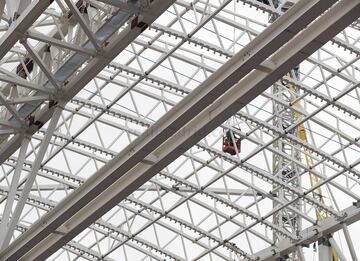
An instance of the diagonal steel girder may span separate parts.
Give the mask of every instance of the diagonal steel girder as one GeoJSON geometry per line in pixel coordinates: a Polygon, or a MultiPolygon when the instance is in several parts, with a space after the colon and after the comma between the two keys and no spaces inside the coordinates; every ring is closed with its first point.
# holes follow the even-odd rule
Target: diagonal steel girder
{"type": "MultiPolygon", "coordinates": [[[[193,118],[188,114],[180,118],[173,116],[184,113],[184,110],[176,110],[185,105],[185,112],[190,108],[193,109],[201,105],[197,103],[189,105],[189,99],[198,98],[201,87],[192,97],[188,96],[183,102],[157,123],[147,132],[127,148],[117,157],[102,169],[82,187],[65,200],[40,222],[17,240],[13,246],[6,250],[1,256],[6,260],[10,258],[19,258],[36,245],[36,247],[25,258],[44,258],[89,225],[119,201],[128,195],[132,190],[155,174],[194,143],[223,121],[224,117],[231,115],[265,89],[268,85],[305,58],[327,41],[335,34],[349,24],[356,17],[360,7],[358,1],[344,1],[328,14],[321,18],[299,36],[306,40],[300,41],[297,37],[292,43],[290,51],[282,49],[272,59],[278,59],[270,73],[255,71],[241,83],[246,84],[247,90],[242,89],[240,95],[235,87],[197,117],[198,121],[192,121],[184,128],[185,134],[173,136],[147,158],[146,156],[177,130],[176,124],[182,124],[193,118]],[[141,163],[121,177],[125,172],[124,168],[130,168],[139,162],[141,163]],[[41,252],[45,249],[40,246],[46,241],[48,247],[47,253],[41,252]],[[97,199],[90,202],[100,191],[104,191],[97,199]],[[51,234],[56,230],[61,231],[61,235],[51,234]],[[46,235],[50,235],[47,239],[39,243],[46,235]],[[210,117],[211,121],[203,123],[210,117]],[[195,124],[204,124],[200,126],[192,126],[195,124]],[[87,203],[85,208],[78,210],[87,203]],[[246,100],[236,100],[240,97],[246,100]],[[165,123],[169,128],[163,128],[165,123]],[[197,128],[199,132],[194,133],[197,128]],[[106,201],[100,203],[101,199],[106,201]],[[144,163],[141,162],[145,157],[144,163]]],[[[231,70],[230,65],[234,66],[234,58],[230,63],[222,70],[212,76],[205,84],[211,83],[215,85],[224,85],[228,88],[241,77],[228,79],[239,73],[239,70],[231,70]],[[225,69],[227,82],[217,77],[224,73],[225,69]]],[[[287,12],[283,19],[279,18],[278,23],[289,23],[289,16],[294,17],[300,15],[295,6],[292,10],[297,13],[287,12]]],[[[280,27],[276,22],[265,31],[265,39],[267,39],[269,31],[280,27]]],[[[264,53],[259,51],[250,53],[250,61],[260,53],[262,57],[256,57],[261,60],[264,53]]],[[[207,99],[215,99],[219,93],[213,91],[207,99]]],[[[267,49],[273,49],[278,43],[271,42],[267,49]]],[[[245,57],[243,52],[235,57],[235,61],[240,57],[245,57]]],[[[194,117],[199,111],[198,107],[193,114],[194,117]]],[[[266,68],[268,63],[264,63],[261,67],[266,68]]],[[[248,54],[249,49],[245,49],[245,54],[248,54]]],[[[319,9],[314,7],[312,11],[319,9]]],[[[253,48],[255,44],[249,44],[253,48]]]]}
{"type": "Polygon", "coordinates": [[[1,37],[0,42],[0,58],[1,60],[22,36],[45,11],[49,7],[53,0],[35,0],[30,4],[10,26],[6,33],[1,37]]]}
{"type": "MultiPolygon", "coordinates": [[[[303,20],[305,22],[300,22],[299,28],[292,28],[278,37],[282,37],[281,41],[286,41],[291,34],[292,29],[295,32],[302,28],[301,23],[304,23],[306,26],[306,20],[311,18],[312,13],[320,12],[330,6],[335,0],[328,1],[310,0],[304,1],[306,5],[312,5],[316,11],[309,12],[309,17],[303,20]],[[284,37],[286,33],[288,36],[284,37]]],[[[81,77],[75,77],[80,80],[73,80],[68,84],[64,91],[68,96],[72,96],[76,94],[91,78],[87,77],[86,78],[82,77],[83,75],[88,76],[93,76],[97,75],[91,73],[95,69],[90,67],[88,71],[86,67],[84,74],[83,72],[81,77]]],[[[0,162],[2,162],[13,154],[20,145],[22,137],[19,133],[12,138],[5,144],[0,148],[0,162]]],[[[44,110],[36,115],[37,120],[44,123],[50,118],[52,114],[52,109],[48,110],[44,110]]],[[[98,58],[92,60],[100,60],[95,68],[101,68],[100,63],[104,62],[106,63],[108,59],[101,59],[101,57],[96,57],[98,58]]],[[[28,129],[27,132],[31,135],[38,129],[28,129]]],[[[126,38],[130,40],[133,38],[128,35],[126,38]]],[[[151,12],[147,12],[144,14],[151,14],[151,12]]],[[[122,46],[122,43],[118,45],[122,46]]],[[[262,54],[257,54],[258,56],[262,54]]],[[[281,30],[281,27],[278,28],[281,30]]]]}
{"type": "MultiPolygon", "coordinates": [[[[333,185],[349,195],[355,199],[358,199],[358,196],[357,196],[339,185],[339,184],[335,182],[331,182],[329,183],[333,185]]],[[[324,179],[324,176],[323,176],[319,173],[313,170],[311,170],[306,166],[299,162],[296,163],[306,172],[311,171],[316,175],[317,175],[323,179],[324,179]]],[[[141,121],[141,119],[136,118],[136,119],[131,116],[132,115],[127,115],[129,116],[126,116],[128,120],[139,121],[142,123],[141,124],[149,126],[150,125],[145,122],[147,121],[141,121]]],[[[250,140],[255,143],[260,144],[261,144],[262,149],[264,147],[265,143],[261,143],[261,142],[253,138],[248,137],[244,133],[243,137],[250,140]]],[[[101,148],[96,148],[100,151],[104,153],[110,154],[113,156],[117,155],[115,153],[101,148]]],[[[81,144],[85,144],[93,149],[97,146],[91,145],[91,146],[87,143],[83,141],[76,139],[75,141],[80,143],[81,144]]],[[[275,127],[275,129],[269,125],[269,127],[272,132],[281,134],[281,130],[277,130],[275,127]]],[[[227,157],[225,153],[225,155],[221,155],[225,158],[224,159],[230,162],[232,162],[235,160],[231,157],[227,157]]],[[[129,131],[132,131],[127,129],[122,126],[114,126],[114,127],[129,131]]],[[[197,144],[204,150],[208,150],[209,148],[205,147],[203,147],[202,143],[197,144]]],[[[279,152],[270,147],[267,147],[274,153],[279,153],[279,152]]],[[[138,136],[140,134],[135,131],[130,132],[134,135],[138,136]]],[[[183,155],[192,158],[194,157],[190,154],[187,153],[183,155]]],[[[84,101],[87,105],[92,104],[89,102],[84,100],[83,103],[84,101]]],[[[233,132],[239,134],[241,134],[236,130],[234,128],[233,132]]],[[[210,149],[209,152],[211,151],[214,154],[218,154],[214,151],[210,149]]],[[[68,139],[64,136],[62,136],[62,139],[68,139]]],[[[256,124],[263,125],[261,124],[263,123],[259,122],[256,124]]],[[[68,138],[69,142],[73,139],[68,138]]],[[[214,169],[219,172],[220,170],[218,169],[214,169]]],[[[238,162],[234,162],[235,164],[240,163],[238,162]]],[[[224,127],[225,128],[229,128],[228,126],[224,127]]],[[[104,122],[105,124],[109,122],[104,122]]],[[[194,160],[197,161],[197,159],[194,160]]],[[[58,133],[57,136],[59,135],[58,133]]],[[[330,158],[325,158],[328,159],[330,158]]]]}
{"type": "MultiPolygon", "coordinates": [[[[356,83],[356,80],[345,74],[341,72],[351,64],[348,63],[336,70],[331,67],[325,63],[318,60],[313,57],[310,57],[306,60],[314,64],[319,64],[332,74],[326,79],[329,80],[333,77],[337,76],[351,83],[356,83]]],[[[316,90],[320,85],[320,83],[313,88],[309,87],[304,84],[300,82],[296,82],[290,78],[285,75],[282,79],[302,89],[308,93],[316,96],[324,100],[332,99],[316,90]]],[[[232,52],[224,50],[218,47],[214,46],[209,46],[207,42],[199,39],[191,38],[193,39],[186,39],[191,43],[203,46],[213,51],[226,56],[231,57],[233,56],[232,52]]],[[[187,38],[186,34],[181,33],[173,29],[158,25],[153,23],[152,28],[172,35],[176,37],[183,38],[187,38]]],[[[353,109],[337,101],[334,101],[334,106],[336,106],[343,111],[352,115],[359,118],[359,114],[353,109]]],[[[125,70],[137,74],[141,74],[141,72],[132,68],[127,67],[119,65],[115,63],[111,63],[110,65],[116,67],[121,67],[125,70]]],[[[201,65],[212,73],[216,70],[206,65],[201,65]]],[[[156,50],[161,51],[160,49],[154,45],[152,45],[147,48],[152,48],[156,50]]],[[[158,80],[150,75],[149,74],[148,79],[154,80],[156,83],[158,80]]],[[[137,41],[137,43],[145,46],[146,42],[137,41]]],[[[259,34],[256,32],[251,32],[248,28],[247,30],[255,36],[259,34]]],[[[177,55],[176,58],[187,60],[183,57],[177,55]]],[[[232,20],[231,26],[236,26],[239,24],[235,24],[232,20]]],[[[193,64],[196,66],[201,66],[197,64],[193,64]]],[[[172,85],[169,82],[168,85],[172,85]]],[[[161,83],[165,83],[164,81],[161,83]]]]}
{"type": "MultiPolygon", "coordinates": [[[[67,82],[62,87],[60,92],[57,96],[58,100],[61,100],[67,102],[77,94],[88,83],[122,51],[137,37],[158,17],[170,6],[175,2],[175,0],[157,1],[152,1],[150,5],[146,8],[146,12],[140,12],[137,17],[131,22],[119,33],[111,36],[107,44],[100,53],[91,59],[80,73],[67,82]]],[[[20,147],[23,134],[19,133],[15,135],[0,147],[0,164],[8,158],[20,147]]],[[[36,120],[45,124],[51,117],[53,113],[54,107],[49,108],[43,108],[34,115],[36,120]]],[[[23,130],[28,135],[32,135],[39,129],[35,126],[31,126],[23,130]]],[[[127,19],[131,18],[129,13],[127,19]]]]}
{"type": "MultiPolygon", "coordinates": [[[[182,180],[177,180],[177,178],[163,171],[159,174],[168,177],[166,178],[172,179],[178,183],[181,184],[186,185],[187,188],[194,193],[197,191],[203,191],[199,188],[194,184],[188,182],[188,181],[181,179],[182,180]]],[[[201,192],[209,196],[218,200],[218,202],[222,200],[215,194],[216,190],[214,191],[211,189],[206,189],[208,190],[201,192]]],[[[202,164],[208,166],[206,162],[190,154],[186,153],[184,154],[188,157],[189,157],[202,164]]],[[[116,155],[114,152],[103,149],[99,149],[105,153],[106,153],[110,154],[114,156],[116,155]]],[[[85,142],[84,144],[81,140],[76,140],[75,142],[85,146],[89,146],[89,144],[85,142]]],[[[212,166],[213,169],[219,172],[219,173],[224,171],[214,166],[212,166]]],[[[223,202],[224,204],[231,205],[231,207],[237,209],[237,207],[233,205],[229,202],[223,202]]],[[[94,156],[98,160],[102,162],[106,162],[107,161],[102,158],[94,156]]],[[[199,145],[199,146],[206,150],[209,148],[202,147],[206,145],[199,145]]],[[[65,136],[61,136],[61,139],[67,139],[67,137],[65,136]]],[[[272,224],[268,223],[267,222],[267,226],[272,227],[272,224]]],[[[312,223],[315,223],[312,219],[308,220],[312,223]]],[[[245,211],[247,215],[252,215],[248,213],[250,212],[245,211]]],[[[60,134],[57,134],[54,136],[59,137],[60,134]]],[[[308,217],[304,216],[305,219],[308,219],[308,217]]],[[[262,192],[261,194],[266,195],[264,194],[267,194],[262,192]]],[[[231,158],[227,159],[225,160],[231,160],[231,158]]],[[[42,139],[40,138],[35,136],[35,138],[37,138],[42,139]]],[[[95,149],[95,146],[91,148],[95,149]]],[[[76,151],[75,147],[73,151],[76,151]]],[[[180,189],[178,192],[182,191],[180,189]]],[[[68,147],[68,149],[72,149],[70,148],[68,147]]],[[[47,172],[50,170],[46,170],[47,172]]],[[[197,203],[200,204],[201,206],[201,203],[197,203]]]]}

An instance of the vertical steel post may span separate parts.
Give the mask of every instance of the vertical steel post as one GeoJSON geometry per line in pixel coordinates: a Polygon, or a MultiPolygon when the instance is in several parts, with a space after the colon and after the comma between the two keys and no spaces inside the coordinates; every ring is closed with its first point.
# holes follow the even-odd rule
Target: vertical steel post
{"type": "Polygon", "coordinates": [[[323,237],[318,240],[319,251],[319,260],[324,261],[332,261],[332,251],[330,243],[328,237],[323,237]]]}
{"type": "MultiPolygon", "coordinates": [[[[287,159],[277,154],[273,154],[273,174],[281,178],[284,182],[288,182],[292,186],[296,188],[301,187],[301,180],[299,176],[301,170],[295,162],[287,159]]],[[[297,213],[288,209],[283,209],[274,215],[274,223],[283,227],[291,233],[295,234],[302,230],[301,227],[300,217],[297,213]]],[[[293,124],[296,120],[296,116],[294,111],[275,101],[274,100],[273,105],[274,114],[276,115],[273,121],[273,125],[284,130],[293,124]]],[[[290,86],[282,86],[275,84],[272,88],[273,95],[286,102],[289,103],[296,99],[296,95],[299,91],[294,87],[290,88],[290,86]]],[[[289,144],[280,139],[273,144],[276,149],[301,162],[300,148],[299,145],[293,144],[289,144]]],[[[289,192],[284,189],[280,189],[276,191],[276,196],[282,201],[290,201],[294,200],[295,196],[294,194],[289,192]]],[[[275,233],[274,238],[275,244],[283,238],[275,233]]],[[[294,128],[291,132],[294,136],[298,136],[298,128],[294,128]]],[[[301,208],[301,201],[297,201],[295,206],[298,210],[301,208]]],[[[291,256],[294,261],[298,259],[296,251],[291,256]]],[[[273,207],[276,208],[278,204],[276,202],[273,207]]]]}

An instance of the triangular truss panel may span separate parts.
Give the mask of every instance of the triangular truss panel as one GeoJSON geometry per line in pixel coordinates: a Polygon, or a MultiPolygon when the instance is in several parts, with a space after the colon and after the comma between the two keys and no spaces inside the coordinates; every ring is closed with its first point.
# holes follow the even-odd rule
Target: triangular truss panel
{"type": "Polygon", "coordinates": [[[0,260],[311,260],[332,261],[358,260],[360,219],[360,2],[356,0],[57,0],[0,0],[0,230],[0,260]]]}

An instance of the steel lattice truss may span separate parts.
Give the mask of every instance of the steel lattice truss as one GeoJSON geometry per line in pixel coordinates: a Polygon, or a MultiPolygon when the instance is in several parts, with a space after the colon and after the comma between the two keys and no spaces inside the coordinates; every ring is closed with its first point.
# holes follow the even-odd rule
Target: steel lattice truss
{"type": "Polygon", "coordinates": [[[360,32],[359,28],[360,4],[359,0],[301,0],[284,14],[283,1],[231,0],[141,0],[137,1],[93,0],[33,0],[0,1],[1,22],[0,55],[0,110],[0,161],[1,260],[144,260],[285,260],[287,255],[296,251],[298,260],[311,260],[318,250],[313,243],[326,237],[341,259],[356,260],[360,247],[358,234],[360,214],[360,32]],[[233,156],[222,152],[223,131],[229,129],[242,138],[241,152],[233,156]],[[274,156],[295,168],[300,181],[298,186],[273,171],[274,156]],[[295,214],[302,227],[295,232],[272,219],[278,212],[295,214]],[[274,113],[274,104],[298,117],[284,126],[273,123],[284,118],[281,113],[274,113]],[[298,63],[300,67],[299,79],[287,75],[298,63]],[[292,155],[279,149],[278,142],[295,151],[292,155]],[[301,127],[306,132],[307,140],[302,139],[296,130],[301,127]],[[278,191],[285,191],[292,199],[278,197],[278,191]],[[288,99],[273,93],[274,88],[288,99]],[[321,221],[316,215],[321,212],[325,218],[321,221]]]}

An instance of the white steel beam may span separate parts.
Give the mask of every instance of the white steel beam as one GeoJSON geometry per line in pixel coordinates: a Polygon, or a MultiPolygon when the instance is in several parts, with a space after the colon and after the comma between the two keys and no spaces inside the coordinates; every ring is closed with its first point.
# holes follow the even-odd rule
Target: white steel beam
{"type": "MultiPolygon", "coordinates": [[[[260,195],[255,190],[251,189],[245,189],[247,190],[241,189],[234,189],[214,188],[209,188],[208,191],[215,194],[224,195],[240,196],[239,195],[245,196],[249,196],[253,197],[255,193],[255,195],[260,195]]],[[[157,191],[157,187],[152,185],[143,185],[136,190],[139,191],[157,191]]],[[[192,193],[196,192],[196,190],[188,187],[186,186],[178,186],[180,187],[176,187],[176,191],[189,193],[193,192],[192,193]]]]}
{"type": "Polygon", "coordinates": [[[87,48],[80,46],[67,42],[59,40],[53,37],[50,37],[46,35],[33,31],[28,31],[26,35],[24,36],[26,37],[37,40],[47,43],[51,45],[58,46],[58,47],[70,50],[77,52],[86,54],[91,56],[95,56],[96,55],[96,51],[89,48],[87,48]]]}
{"type": "Polygon", "coordinates": [[[336,252],[336,253],[340,259],[342,261],[347,261],[347,260],[344,255],[341,249],[336,242],[332,236],[330,236],[329,239],[329,241],[332,247],[336,252]]]}
{"type": "Polygon", "coordinates": [[[23,119],[21,117],[18,113],[16,109],[10,104],[6,101],[6,97],[1,93],[0,94],[0,104],[3,104],[7,109],[13,116],[15,119],[19,124],[23,123],[23,119]]]}
{"type": "MultiPolygon", "coordinates": [[[[162,141],[178,130],[177,124],[183,124],[191,119],[190,115],[186,114],[179,119],[175,114],[184,112],[179,110],[179,106],[185,106],[184,110],[188,109],[189,101],[195,98],[188,96],[185,101],[168,113],[173,124],[165,124],[169,119],[161,119],[143,135],[115,158],[69,197],[62,202],[47,216],[42,219],[47,221],[45,227],[42,220],[31,228],[29,232],[20,237],[12,247],[3,252],[1,257],[5,260],[12,258],[20,258],[25,254],[24,258],[36,260],[44,258],[78,233],[89,224],[93,222],[120,200],[124,198],[141,184],[155,174],[220,123],[227,117],[231,115],[259,94],[270,84],[309,55],[355,19],[359,13],[360,5],[359,1],[343,1],[328,13],[319,19],[290,43],[291,49],[281,49],[268,63],[264,63],[262,67],[272,64],[272,73],[261,72],[257,70],[253,72],[235,87],[229,91],[217,102],[213,104],[182,129],[158,148],[162,141]],[[137,165],[123,176],[124,170],[133,166],[145,157],[146,161],[137,165]],[[54,230],[61,231],[61,235],[53,234],[54,230]],[[47,247],[47,253],[44,253],[43,242],[47,247]],[[49,235],[45,241],[39,242],[49,235]],[[167,125],[171,128],[163,128],[167,125]],[[81,209],[84,204],[88,205],[81,209]],[[31,252],[25,253],[32,248],[31,252]],[[95,200],[91,199],[97,196],[95,200]],[[156,151],[152,152],[155,147],[156,151]]],[[[235,69],[233,70],[227,66],[217,74],[215,73],[205,84],[213,83],[232,86],[232,81],[229,82],[230,72],[239,73],[235,63],[235,69]],[[226,74],[225,80],[223,74],[225,70],[226,74]]],[[[292,14],[287,13],[293,17],[299,13],[292,14]]],[[[243,53],[239,54],[236,58],[242,57],[243,53]]],[[[272,25],[280,27],[276,22],[272,25]]],[[[238,78],[231,79],[236,82],[238,78]]],[[[198,102],[193,105],[200,106],[198,102]]],[[[279,19],[280,23],[285,22],[279,19]]],[[[194,116],[199,112],[195,111],[194,116]]]]}
{"type": "Polygon", "coordinates": [[[67,5],[78,22],[80,26],[83,30],[92,44],[93,48],[95,48],[99,53],[101,50],[101,49],[93,33],[87,24],[87,22],[84,17],[83,15],[71,0],[64,0],[67,5]]]}
{"type": "Polygon", "coordinates": [[[8,246],[19,219],[25,205],[27,197],[29,196],[32,187],[38,172],[41,166],[41,164],[47,150],[47,147],[56,128],[59,119],[62,112],[62,107],[57,107],[53,115],[49,125],[48,131],[45,136],[41,143],[40,149],[37,154],[31,171],[28,175],[25,185],[20,198],[16,206],[14,213],[8,226],[6,231],[3,231],[0,243],[0,249],[3,249],[8,246]]]}
{"type": "MultiPolygon", "coordinates": [[[[332,255],[332,249],[327,235],[322,237],[321,237],[318,242],[319,254],[319,260],[324,261],[331,261],[333,260],[332,255]]],[[[281,256],[280,259],[281,261],[281,256]]]]}
{"type": "Polygon", "coordinates": [[[358,261],[358,260],[352,240],[349,232],[348,229],[347,225],[344,223],[343,222],[342,227],[345,237],[346,241],[349,248],[350,254],[352,258],[353,261],[358,261]]]}
{"type": "Polygon", "coordinates": [[[10,100],[6,100],[7,103],[11,105],[22,104],[27,102],[38,101],[45,101],[50,99],[50,96],[48,95],[37,95],[35,96],[30,96],[24,97],[14,98],[10,100]]]}
{"type": "Polygon", "coordinates": [[[38,18],[49,6],[54,0],[33,0],[21,14],[20,17],[13,22],[6,33],[1,37],[0,42],[0,59],[2,59],[7,53],[23,35],[28,29],[38,18]]]}
{"type": "Polygon", "coordinates": [[[122,10],[127,10],[125,11],[133,12],[135,13],[140,11],[140,8],[139,1],[136,2],[132,1],[128,1],[128,3],[125,3],[121,1],[115,0],[96,0],[105,4],[106,4],[114,6],[122,10]]]}
{"type": "MultiPolygon", "coordinates": [[[[42,71],[46,76],[47,78],[52,84],[56,89],[59,89],[59,84],[54,77],[53,73],[51,71],[51,67],[49,68],[47,63],[46,65],[37,52],[31,47],[27,41],[28,40],[22,40],[21,42],[28,52],[32,58],[36,63],[42,71]]],[[[41,81],[40,84],[42,84],[41,81]]]]}
{"type": "Polygon", "coordinates": [[[3,241],[4,241],[8,225],[11,212],[12,211],[18,184],[20,179],[20,175],[22,170],[25,159],[25,156],[29,142],[30,141],[29,137],[24,137],[21,148],[20,149],[18,160],[16,165],[15,170],[11,183],[8,194],[4,211],[2,214],[0,229],[0,231],[4,231],[0,235],[0,246],[3,241]]]}
{"type": "Polygon", "coordinates": [[[12,77],[4,75],[0,75],[0,81],[1,81],[15,85],[22,86],[31,90],[33,90],[48,94],[50,94],[54,93],[54,91],[50,89],[47,89],[37,84],[32,83],[25,80],[20,77],[12,77]]]}
{"type": "Polygon", "coordinates": [[[312,243],[315,242],[324,236],[330,235],[342,229],[343,224],[349,225],[359,220],[360,218],[360,211],[359,204],[357,201],[356,205],[346,209],[343,211],[344,215],[344,219],[339,219],[332,217],[325,220],[321,222],[317,225],[313,226],[301,231],[300,236],[298,241],[292,241],[287,239],[280,241],[278,245],[267,248],[253,255],[253,259],[257,260],[268,261],[273,261],[277,260],[277,258],[285,256],[290,253],[296,250],[297,246],[308,246],[312,243]]]}
{"type": "MultiPolygon", "coordinates": [[[[72,98],[89,82],[122,51],[150,24],[176,0],[159,1],[153,1],[146,10],[146,14],[141,14],[136,24],[130,23],[118,34],[112,36],[108,41],[109,43],[103,49],[101,55],[92,58],[85,67],[62,88],[61,99],[67,102],[72,98]]],[[[20,145],[21,141],[20,135],[16,135],[0,148],[0,162],[4,162],[9,157],[13,154],[20,145]]],[[[44,108],[34,115],[37,120],[43,123],[47,122],[51,118],[52,109],[44,108]]],[[[32,135],[37,129],[31,126],[27,131],[27,133],[32,135]]]]}

